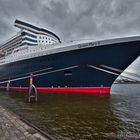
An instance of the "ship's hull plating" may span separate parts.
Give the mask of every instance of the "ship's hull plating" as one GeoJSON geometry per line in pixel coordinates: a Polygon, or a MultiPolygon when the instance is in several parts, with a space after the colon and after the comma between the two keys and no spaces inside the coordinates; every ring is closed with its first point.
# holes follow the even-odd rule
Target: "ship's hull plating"
{"type": "MultiPolygon", "coordinates": [[[[116,44],[100,46],[97,47],[87,48],[65,52],[58,53],[34,58],[13,63],[0,66],[0,79],[1,81],[20,77],[29,75],[29,73],[37,71],[35,74],[44,73],[44,74],[33,78],[34,84],[38,87],[59,87],[57,86],[63,87],[67,86],[68,87],[93,87],[106,86],[110,86],[117,77],[117,72],[113,70],[113,72],[107,69],[99,66],[104,66],[117,69],[123,70],[130,64],[139,56],[140,50],[140,42],[136,42],[120,43],[116,44]]],[[[29,84],[29,78],[13,82],[10,82],[11,86],[18,86],[27,87],[29,84]]]]}

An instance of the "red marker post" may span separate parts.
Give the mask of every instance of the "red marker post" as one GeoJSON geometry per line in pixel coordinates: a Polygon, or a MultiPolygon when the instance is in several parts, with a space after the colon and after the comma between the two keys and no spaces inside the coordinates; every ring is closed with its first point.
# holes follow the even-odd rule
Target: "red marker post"
{"type": "Polygon", "coordinates": [[[33,84],[33,74],[32,73],[30,74],[29,85],[30,83],[29,88],[28,97],[27,101],[30,103],[32,101],[37,102],[37,91],[34,85],[33,84]]]}
{"type": "Polygon", "coordinates": [[[29,80],[30,87],[33,83],[33,74],[31,72],[30,77],[30,82],[29,80]]]}

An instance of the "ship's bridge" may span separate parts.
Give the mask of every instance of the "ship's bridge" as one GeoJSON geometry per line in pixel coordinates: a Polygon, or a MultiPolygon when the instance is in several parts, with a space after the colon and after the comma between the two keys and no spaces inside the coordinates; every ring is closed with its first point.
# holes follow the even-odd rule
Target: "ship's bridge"
{"type": "Polygon", "coordinates": [[[33,25],[26,23],[22,21],[16,20],[15,22],[15,26],[21,29],[22,39],[24,44],[26,43],[27,45],[31,45],[31,42],[34,46],[34,44],[37,45],[48,45],[57,43],[61,43],[60,39],[57,35],[50,31],[42,28],[37,27],[33,25]]]}
{"type": "Polygon", "coordinates": [[[39,47],[43,45],[44,46],[46,46],[54,44],[61,43],[61,41],[59,37],[57,35],[50,31],[42,28],[37,27],[33,25],[23,22],[24,21],[15,20],[15,24],[13,24],[21,30],[14,36],[4,42],[5,43],[0,44],[0,57],[11,54],[16,48],[21,48],[23,46],[27,46],[25,45],[32,46],[37,46],[39,47]]]}

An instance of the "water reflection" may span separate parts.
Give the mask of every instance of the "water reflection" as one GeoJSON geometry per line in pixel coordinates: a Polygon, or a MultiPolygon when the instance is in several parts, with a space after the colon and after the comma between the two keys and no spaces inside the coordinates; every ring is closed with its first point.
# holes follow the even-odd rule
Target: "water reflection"
{"type": "MultiPolygon", "coordinates": [[[[131,97],[132,106],[129,101],[130,101],[129,97],[127,98],[115,95],[111,96],[85,96],[81,95],[75,96],[66,95],[46,94],[39,94],[39,98],[38,102],[34,104],[26,103],[25,95],[21,95],[18,93],[10,93],[9,95],[5,96],[3,91],[0,95],[0,104],[6,106],[33,123],[57,139],[61,140],[62,139],[74,140],[103,139],[123,139],[125,136],[125,132],[135,130],[139,131],[140,129],[138,125],[139,121],[138,120],[139,113],[134,113],[135,111],[138,112],[137,107],[135,107],[135,97],[133,100],[131,97]],[[129,129],[130,126],[132,129],[129,129]]],[[[140,101],[140,99],[137,100],[140,101]]]]}
{"type": "Polygon", "coordinates": [[[133,133],[133,134],[132,138],[128,138],[130,139],[140,139],[140,103],[140,88],[139,84],[116,84],[118,85],[113,85],[112,89],[112,93],[111,100],[114,114],[118,117],[121,123],[120,128],[122,131],[123,135],[125,135],[129,133],[133,133]],[[135,136],[139,136],[136,138],[135,137],[135,136]]]}

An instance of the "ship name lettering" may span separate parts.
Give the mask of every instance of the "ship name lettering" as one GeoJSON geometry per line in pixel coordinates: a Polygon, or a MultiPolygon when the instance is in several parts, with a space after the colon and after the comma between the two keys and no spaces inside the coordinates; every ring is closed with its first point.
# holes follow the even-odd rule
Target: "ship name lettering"
{"type": "Polygon", "coordinates": [[[83,48],[90,47],[99,46],[100,44],[100,42],[98,41],[94,42],[92,42],[84,44],[80,44],[79,43],[78,48],[83,48]]]}

